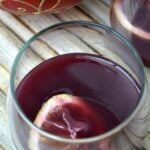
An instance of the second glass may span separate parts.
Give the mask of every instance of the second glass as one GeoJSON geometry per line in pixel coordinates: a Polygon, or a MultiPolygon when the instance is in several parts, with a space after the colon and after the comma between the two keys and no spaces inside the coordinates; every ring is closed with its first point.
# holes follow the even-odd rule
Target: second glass
{"type": "Polygon", "coordinates": [[[150,45],[150,1],[148,0],[112,0],[112,5],[110,14],[110,18],[112,26],[119,32],[125,36],[135,47],[139,53],[143,61],[146,66],[150,67],[150,49],[149,51],[150,45]]]}

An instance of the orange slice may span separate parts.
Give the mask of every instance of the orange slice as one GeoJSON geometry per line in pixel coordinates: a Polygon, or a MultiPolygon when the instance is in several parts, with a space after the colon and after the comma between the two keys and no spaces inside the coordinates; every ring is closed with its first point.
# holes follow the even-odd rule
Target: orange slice
{"type": "MultiPolygon", "coordinates": [[[[103,131],[104,127],[100,125],[102,120],[99,118],[94,109],[87,104],[84,100],[79,97],[66,94],[62,94],[51,97],[44,105],[43,105],[36,118],[34,122],[34,124],[43,130],[51,134],[59,136],[66,138],[70,138],[74,139],[79,138],[83,138],[88,137],[88,135],[94,128],[98,128],[99,131],[103,131]]],[[[31,131],[30,134],[30,138],[29,143],[30,149],[35,149],[32,147],[36,147],[36,150],[37,150],[37,147],[41,147],[42,145],[52,147],[60,147],[60,146],[64,147],[65,145],[66,144],[61,144],[57,142],[50,139],[45,138],[39,135],[38,133],[31,131]]]]}

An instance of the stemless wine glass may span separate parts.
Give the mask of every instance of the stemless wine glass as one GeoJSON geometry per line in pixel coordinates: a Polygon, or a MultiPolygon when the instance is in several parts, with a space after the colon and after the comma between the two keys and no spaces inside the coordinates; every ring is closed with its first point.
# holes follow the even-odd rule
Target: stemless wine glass
{"type": "MultiPolygon", "coordinates": [[[[20,150],[34,149],[36,150],[40,149],[47,150],[76,150],[80,149],[93,150],[127,150],[140,149],[143,145],[143,139],[145,136],[147,131],[149,112],[149,102],[147,88],[147,81],[144,72],[143,65],[133,46],[121,35],[110,28],[104,25],[96,23],[83,21],[74,21],[70,22],[65,22],[53,25],[45,29],[38,33],[26,42],[20,50],[13,64],[10,82],[10,89],[8,95],[8,114],[12,138],[17,149],[20,150]],[[16,94],[16,91],[19,85],[25,77],[29,77],[29,72],[39,64],[48,59],[52,59],[56,56],[64,54],[72,54],[70,53],[93,54],[99,57],[111,60],[110,64],[113,62],[123,68],[122,71],[128,74],[128,77],[133,79],[138,86],[139,91],[139,95],[137,99],[137,103],[132,107],[132,103],[123,97],[119,90],[125,85],[120,84],[117,88],[117,92],[115,95],[113,87],[111,90],[104,89],[105,93],[105,98],[109,98],[108,100],[119,113],[121,113],[122,109],[127,110],[124,112],[126,115],[119,125],[105,133],[92,137],[76,139],[67,138],[49,133],[37,127],[29,118],[30,114],[34,113],[36,109],[36,99],[27,102],[27,98],[21,103],[16,94]],[[111,94],[117,98],[119,96],[123,101],[111,98],[111,94]],[[131,105],[131,109],[129,112],[128,109],[131,105]]],[[[34,85],[29,83],[29,86],[22,90],[26,91],[34,85]]],[[[42,82],[40,83],[36,83],[36,87],[41,86],[42,82]]],[[[40,90],[35,93],[39,95],[40,90]]],[[[124,92],[128,91],[125,87],[124,92]]],[[[100,91],[92,91],[96,93],[100,91]]]]}

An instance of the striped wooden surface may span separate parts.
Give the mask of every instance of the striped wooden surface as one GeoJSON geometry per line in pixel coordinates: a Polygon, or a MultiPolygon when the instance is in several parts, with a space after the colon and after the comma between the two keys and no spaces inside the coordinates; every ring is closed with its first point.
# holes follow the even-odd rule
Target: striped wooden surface
{"type": "MultiPolygon", "coordinates": [[[[6,96],[7,94],[11,67],[15,57],[21,47],[25,41],[26,41],[36,33],[41,30],[48,26],[62,21],[77,20],[83,20],[94,21],[109,25],[109,16],[108,18],[109,12],[109,0],[83,0],[83,2],[78,6],[58,14],[44,14],[40,16],[34,16],[30,15],[26,16],[17,16],[10,14],[7,12],[0,10],[0,150],[13,150],[14,146],[11,139],[8,125],[6,109],[6,96]]],[[[147,150],[150,150],[150,133],[148,133],[144,145],[147,150]]],[[[145,67],[146,74],[148,78],[149,86],[150,84],[150,69],[146,68],[145,67]]]]}

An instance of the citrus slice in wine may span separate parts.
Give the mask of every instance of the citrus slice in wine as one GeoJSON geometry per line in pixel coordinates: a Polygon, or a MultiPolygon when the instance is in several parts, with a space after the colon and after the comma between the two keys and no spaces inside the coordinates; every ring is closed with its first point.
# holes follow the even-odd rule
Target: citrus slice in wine
{"type": "MultiPolygon", "coordinates": [[[[103,121],[91,106],[87,104],[85,100],[79,97],[66,94],[61,94],[52,97],[43,105],[36,118],[34,122],[34,124],[40,128],[48,133],[62,137],[67,138],[75,139],[80,138],[85,138],[98,135],[101,131],[102,134],[105,130],[105,126],[104,126],[102,121],[103,121]]],[[[51,146],[62,146],[65,144],[55,144],[58,142],[55,142],[50,139],[45,138],[39,135],[38,133],[31,131],[30,134],[30,146],[38,147],[42,144],[48,145],[51,146]]]]}

